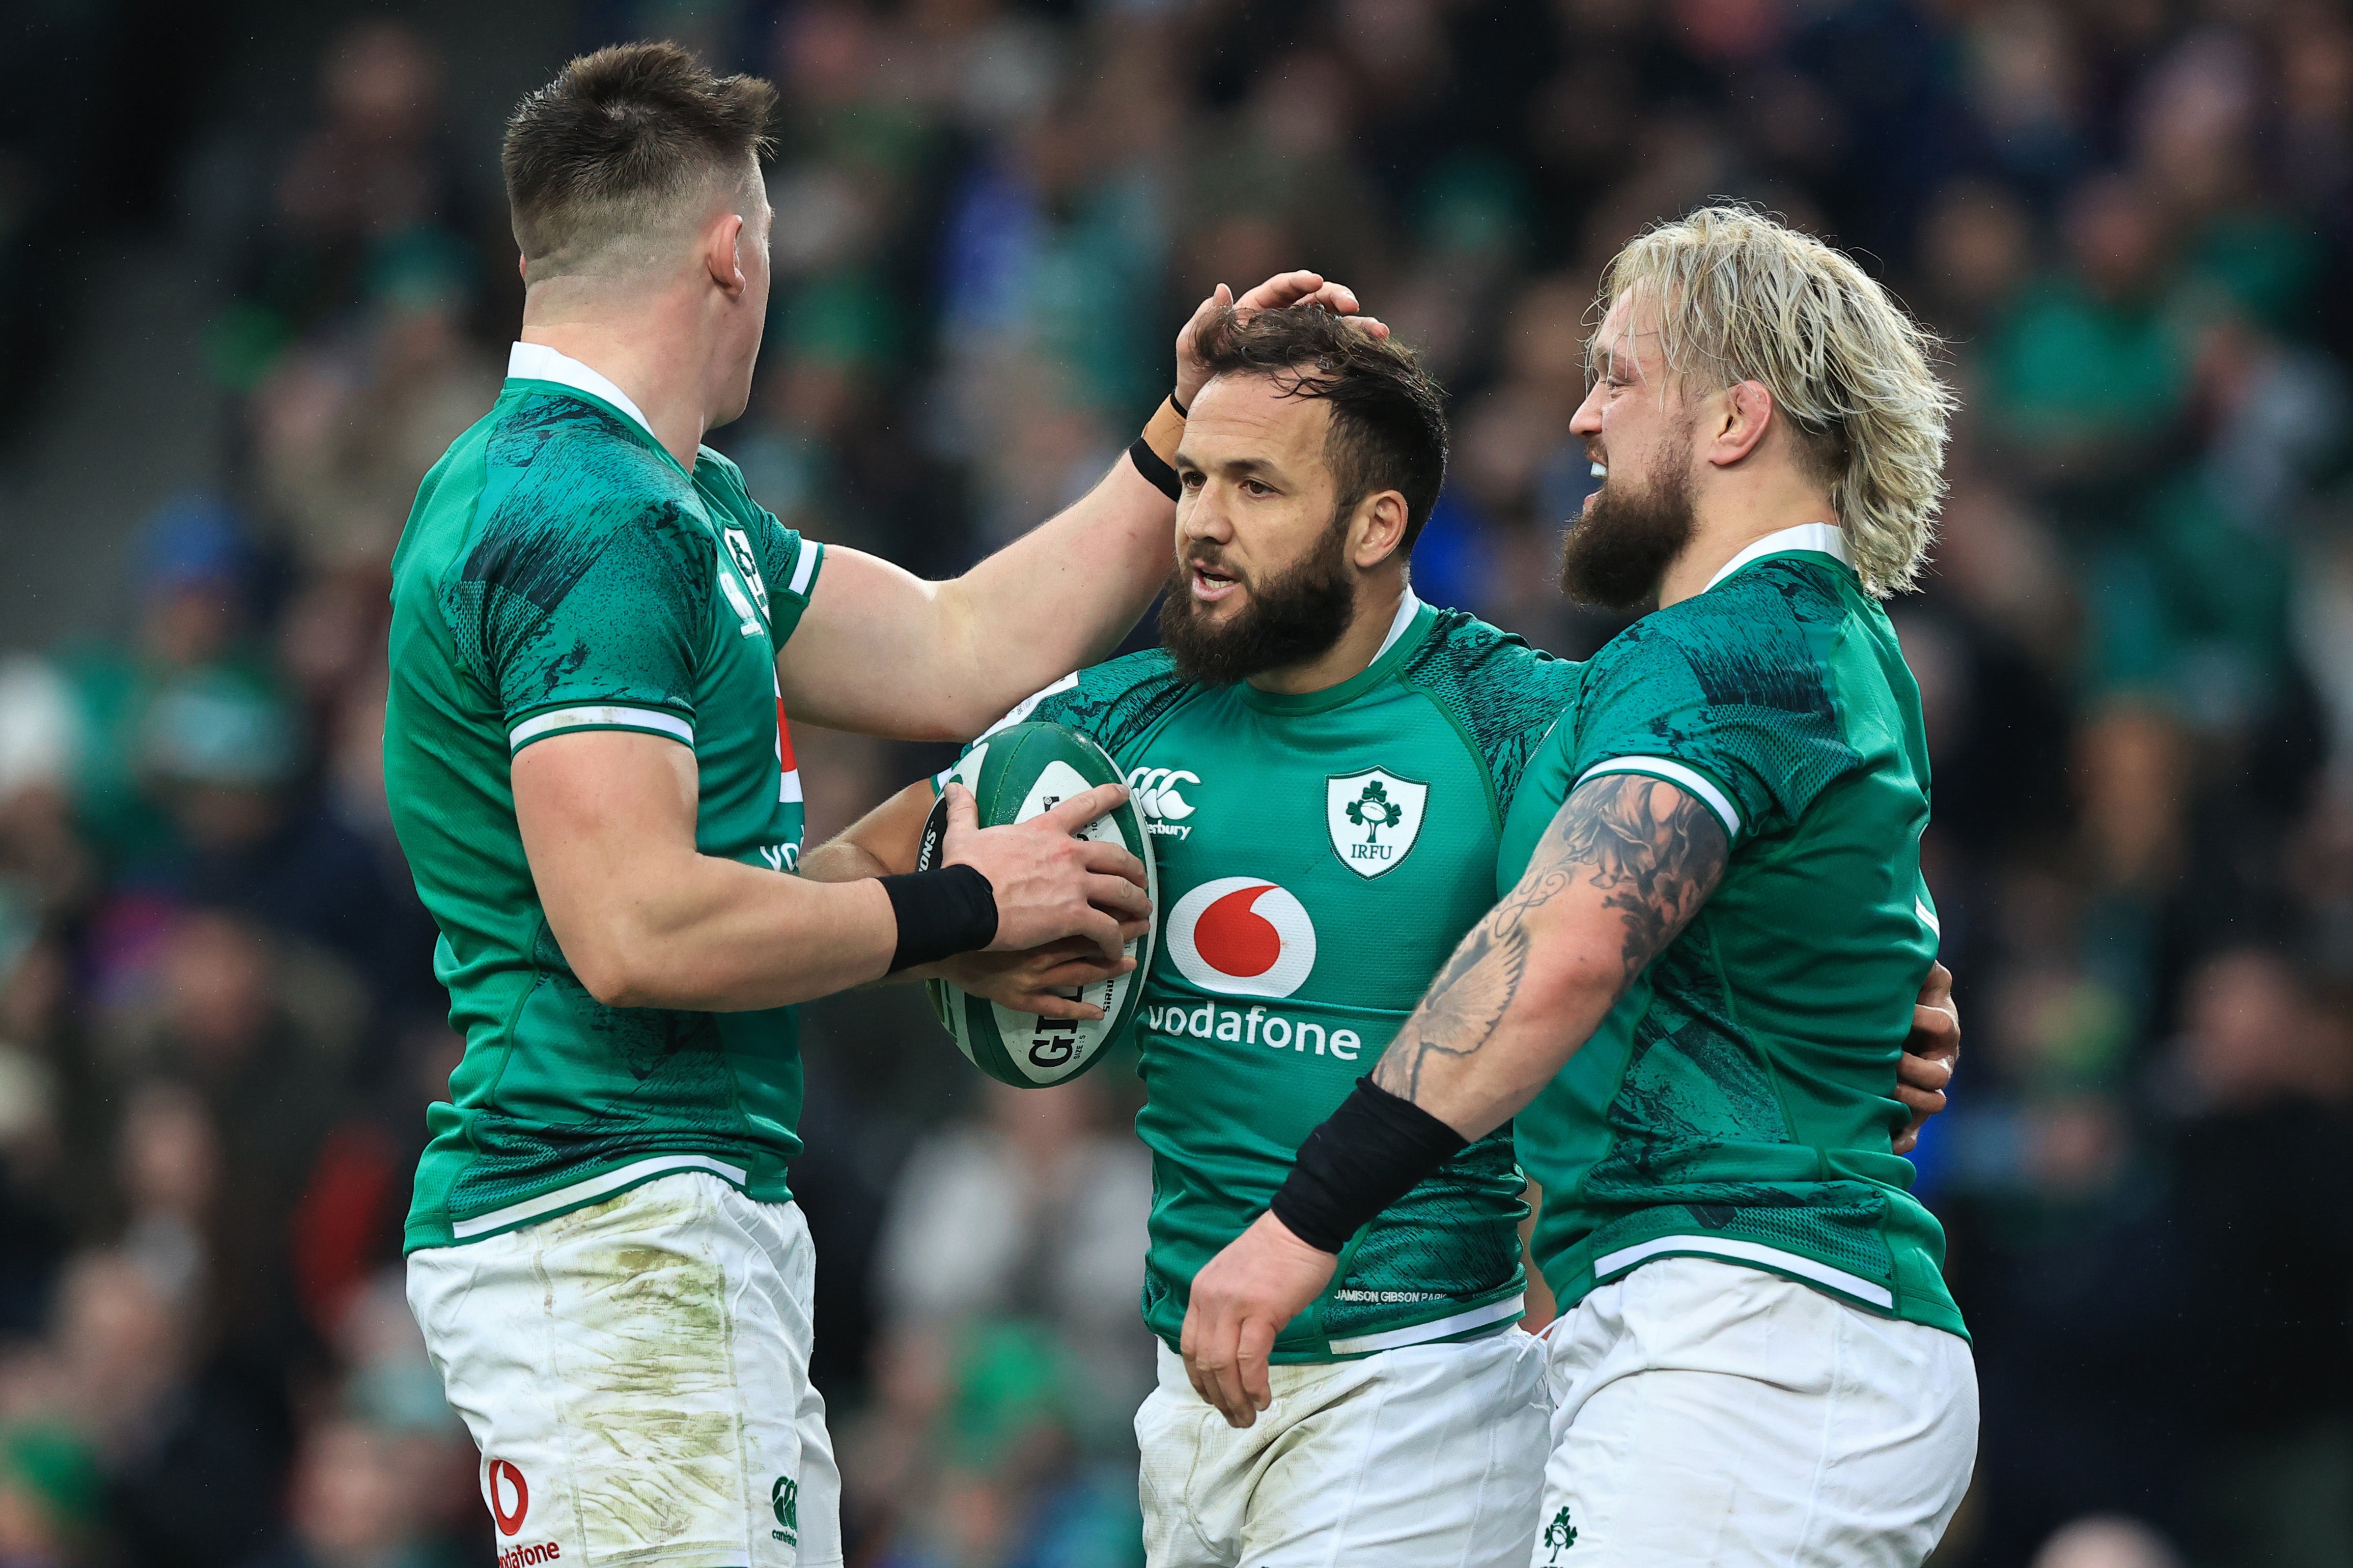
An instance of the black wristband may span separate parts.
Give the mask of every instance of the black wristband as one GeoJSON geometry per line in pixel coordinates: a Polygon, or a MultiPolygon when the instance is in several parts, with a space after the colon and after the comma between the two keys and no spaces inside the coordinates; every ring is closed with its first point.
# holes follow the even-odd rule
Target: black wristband
{"type": "Polygon", "coordinates": [[[974,867],[959,864],[939,869],[882,877],[879,880],[891,900],[897,923],[897,945],[888,972],[893,973],[957,954],[987,948],[997,932],[998,912],[992,888],[986,876],[974,867]]]}
{"type": "Polygon", "coordinates": [[[1180,489],[1177,477],[1172,466],[1161,458],[1144,437],[1139,437],[1128,450],[1131,460],[1140,474],[1172,500],[1179,499],[1180,489]]]}
{"type": "Polygon", "coordinates": [[[1272,1214],[1300,1239],[1319,1249],[1337,1255],[1358,1230],[1468,1143],[1461,1134],[1420,1108],[1379,1088],[1366,1076],[1332,1116],[1314,1130],[1301,1147],[1293,1170],[1270,1204],[1272,1214]]]}
{"type": "Polygon", "coordinates": [[[1189,418],[1189,410],[1179,402],[1173,389],[1166,400],[1181,419],[1189,418]]]}

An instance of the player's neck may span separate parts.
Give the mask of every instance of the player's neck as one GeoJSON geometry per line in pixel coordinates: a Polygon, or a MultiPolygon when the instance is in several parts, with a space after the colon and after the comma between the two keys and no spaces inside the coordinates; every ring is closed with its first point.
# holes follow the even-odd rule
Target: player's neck
{"type": "Polygon", "coordinates": [[[1737,481],[1721,483],[1698,500],[1694,536],[1662,576],[1658,599],[1662,608],[1703,593],[1727,563],[1756,541],[1806,523],[1836,522],[1837,515],[1825,494],[1786,468],[1778,471],[1740,476],[1737,481]]]}
{"type": "Polygon", "coordinates": [[[1248,684],[1260,690],[1281,695],[1303,695],[1329,689],[1359,675],[1377,659],[1395,621],[1408,588],[1403,574],[1384,572],[1359,581],[1356,610],[1347,629],[1326,653],[1306,663],[1262,672],[1248,678],[1248,684]]]}
{"type": "Polygon", "coordinates": [[[573,310],[551,311],[538,320],[527,299],[521,341],[544,345],[582,363],[607,378],[630,398],[662,447],[690,473],[710,422],[702,354],[681,351],[681,336],[668,311],[657,301],[624,321],[573,310]]]}

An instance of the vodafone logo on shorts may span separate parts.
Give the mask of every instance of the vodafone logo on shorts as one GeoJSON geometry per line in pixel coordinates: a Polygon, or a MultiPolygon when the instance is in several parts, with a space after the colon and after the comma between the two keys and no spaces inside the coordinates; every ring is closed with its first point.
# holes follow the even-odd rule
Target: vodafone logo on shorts
{"type": "Polygon", "coordinates": [[[1289,890],[1262,878],[1228,877],[1204,883],[1187,893],[1169,911],[1164,931],[1166,949],[1183,977],[1203,990],[1224,994],[1282,998],[1293,994],[1305,983],[1316,962],[1316,934],[1304,905],[1289,890]]]}
{"type": "MultiPolygon", "coordinates": [[[[486,1466],[486,1487],[489,1504],[500,1534],[509,1538],[521,1532],[530,1510],[529,1486],[520,1467],[506,1459],[492,1459],[486,1466]]],[[[505,1548],[497,1554],[497,1568],[538,1568],[539,1564],[561,1561],[560,1543],[550,1541],[505,1548]]]]}

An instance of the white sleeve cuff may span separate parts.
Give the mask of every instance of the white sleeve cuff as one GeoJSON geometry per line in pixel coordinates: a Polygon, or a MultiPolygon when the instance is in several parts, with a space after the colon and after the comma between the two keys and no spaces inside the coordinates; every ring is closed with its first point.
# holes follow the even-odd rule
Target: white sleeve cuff
{"type": "Polygon", "coordinates": [[[1730,799],[1711,781],[1688,764],[1668,758],[1630,756],[1610,759],[1594,765],[1577,778],[1577,786],[1599,776],[1630,773],[1650,776],[1676,784],[1705,805],[1723,825],[1729,841],[1738,838],[1742,819],[1730,799]]]}
{"type": "Polygon", "coordinates": [[[695,741],[693,725],[677,714],[662,710],[618,705],[586,705],[549,710],[535,714],[512,727],[509,732],[511,754],[531,742],[560,731],[586,729],[631,729],[662,734],[691,747],[695,741]]]}

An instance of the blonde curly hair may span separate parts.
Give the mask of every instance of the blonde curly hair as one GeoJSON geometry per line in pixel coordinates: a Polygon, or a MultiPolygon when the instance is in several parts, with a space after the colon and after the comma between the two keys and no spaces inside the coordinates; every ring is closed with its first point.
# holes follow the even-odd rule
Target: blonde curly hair
{"type": "Polygon", "coordinates": [[[1656,306],[1664,359],[1672,374],[1718,389],[1751,380],[1762,384],[1799,436],[1799,448],[1815,477],[1824,482],[1865,589],[1881,597],[1915,587],[1933,541],[1935,518],[1945,489],[1944,454],[1956,398],[1929,365],[1942,344],[1848,256],[1746,206],[1712,205],[1646,229],[1619,252],[1604,271],[1596,318],[1630,293],[1656,306]]]}

